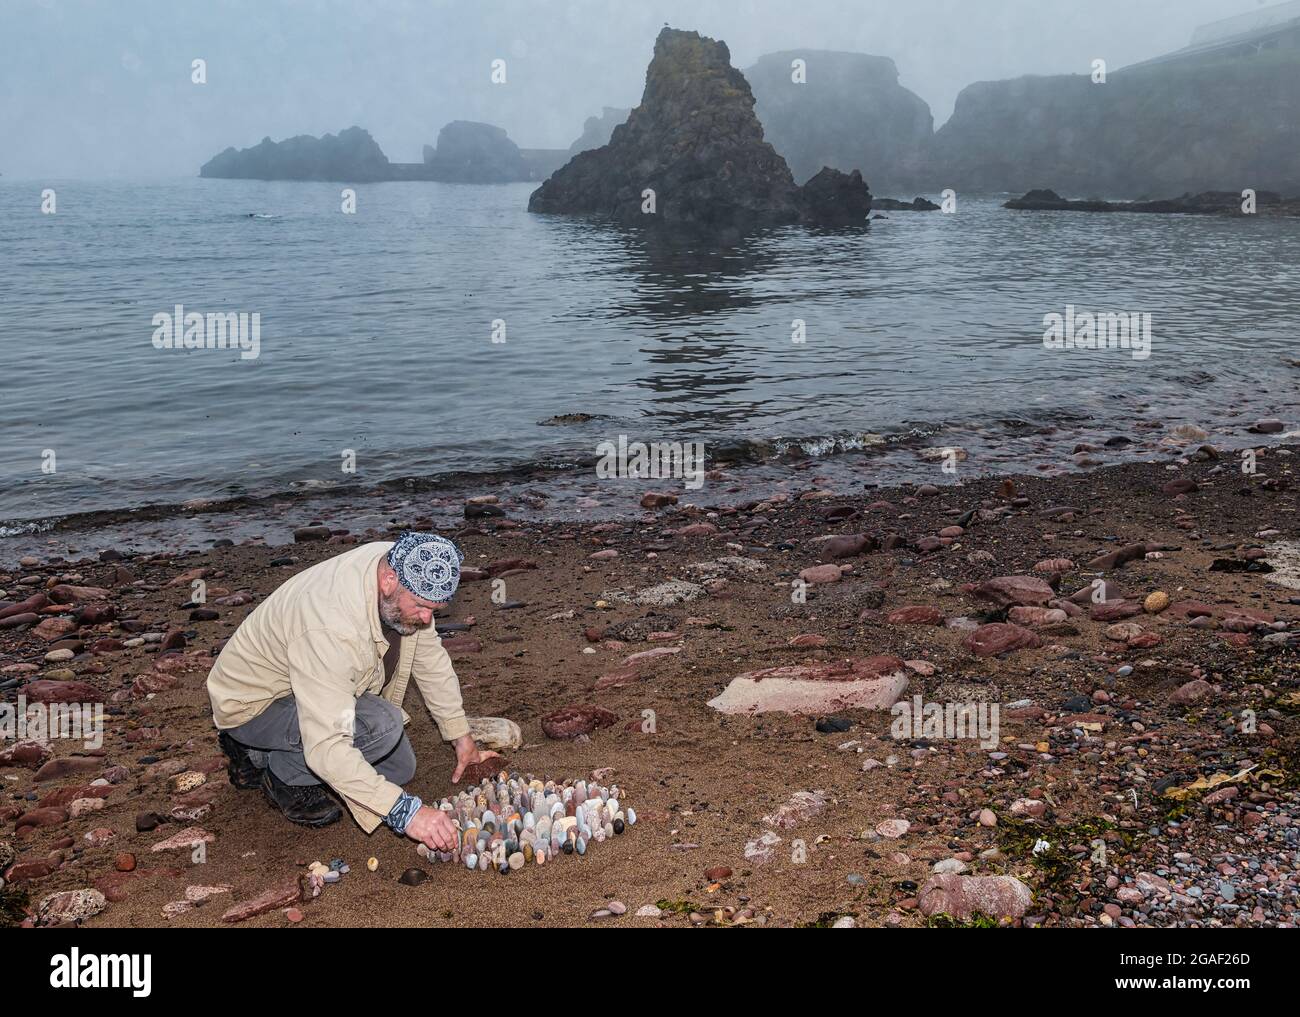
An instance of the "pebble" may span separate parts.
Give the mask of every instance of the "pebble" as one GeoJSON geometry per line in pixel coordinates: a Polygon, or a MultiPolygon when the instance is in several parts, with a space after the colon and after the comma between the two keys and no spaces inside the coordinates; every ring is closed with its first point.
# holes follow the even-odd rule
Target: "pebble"
{"type": "Polygon", "coordinates": [[[885,838],[896,839],[900,838],[906,834],[910,828],[910,822],[903,819],[891,819],[880,822],[875,828],[876,833],[885,838]]]}
{"type": "Polygon", "coordinates": [[[42,899],[37,908],[38,924],[42,926],[51,926],[71,922],[78,922],[99,914],[107,905],[107,901],[103,893],[91,887],[54,893],[42,899]]]}
{"type": "Polygon", "coordinates": [[[235,904],[222,915],[222,921],[229,923],[236,923],[269,911],[287,907],[296,903],[302,897],[302,889],[297,878],[293,878],[267,890],[255,897],[235,904]]]}
{"type": "Polygon", "coordinates": [[[1145,611],[1150,614],[1157,614],[1165,610],[1170,605],[1170,598],[1164,591],[1155,591],[1147,596],[1144,600],[1143,605],[1145,611]]]}

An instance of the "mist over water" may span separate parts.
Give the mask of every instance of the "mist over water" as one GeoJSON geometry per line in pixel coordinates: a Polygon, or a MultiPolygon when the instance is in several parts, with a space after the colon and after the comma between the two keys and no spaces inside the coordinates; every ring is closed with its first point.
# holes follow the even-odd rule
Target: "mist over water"
{"type": "Polygon", "coordinates": [[[1093,436],[1132,434],[1136,419],[1232,426],[1294,407],[1300,315],[1290,297],[1300,283],[1300,235],[1286,220],[1008,212],[1001,196],[961,197],[960,215],[897,212],[858,231],[823,233],[790,226],[722,246],[525,212],[530,184],[489,187],[392,183],[357,188],[361,215],[339,215],[339,185],[190,180],[147,184],[73,182],[59,185],[59,214],[41,215],[27,186],[0,180],[0,256],[9,268],[0,303],[6,368],[0,384],[0,521],[43,519],[78,512],[356,483],[339,469],[342,450],[354,449],[364,481],[592,461],[597,442],[618,437],[704,442],[712,457],[750,444],[827,453],[917,431],[928,445],[960,444],[977,470],[1024,453],[1007,436],[1053,423],[1093,436]],[[1044,350],[1044,315],[1064,312],[1067,301],[1082,310],[1151,313],[1151,358],[1136,361],[1128,351],[1044,350]],[[261,354],[241,361],[238,350],[161,350],[154,347],[152,317],[179,304],[198,312],[250,311],[261,314],[261,354]],[[588,413],[596,419],[572,426],[539,426],[551,416],[588,413]],[[58,473],[42,475],[38,454],[57,449],[58,473]],[[806,321],[806,343],[792,343],[793,320],[806,321]],[[506,321],[505,343],[491,342],[496,319],[506,321]]]}
{"type": "Polygon", "coordinates": [[[736,67],[747,67],[761,54],[797,48],[847,50],[893,58],[905,84],[930,104],[938,125],[948,118],[958,92],[972,82],[1036,74],[1086,73],[1096,57],[1115,68],[1184,46],[1196,25],[1252,9],[1253,0],[1002,0],[985,4],[963,0],[653,0],[631,4],[606,0],[320,0],[294,4],[247,0],[182,5],[171,0],[133,0],[128,6],[84,0],[5,0],[0,56],[0,171],[7,179],[189,176],[219,150],[302,134],[320,135],[358,124],[370,130],[390,159],[414,162],[442,125],[457,118],[497,124],[522,147],[567,147],[603,105],[631,107],[640,97],[655,36],[664,23],[727,41],[736,67]],[[509,86],[492,85],[488,67],[494,58],[508,61],[509,86]],[[191,84],[191,60],[207,61],[207,84],[191,84]]]}

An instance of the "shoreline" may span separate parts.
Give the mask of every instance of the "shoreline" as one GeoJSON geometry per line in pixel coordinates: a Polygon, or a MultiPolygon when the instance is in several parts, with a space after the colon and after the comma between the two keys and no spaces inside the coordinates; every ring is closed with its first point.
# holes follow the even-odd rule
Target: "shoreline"
{"type": "MultiPolygon", "coordinates": [[[[462,501],[447,505],[447,523],[471,567],[507,583],[508,602],[493,600],[493,583],[467,576],[443,626],[471,716],[506,716],[521,726],[524,746],[506,752],[511,769],[568,780],[608,766],[642,821],[587,854],[505,877],[422,861],[411,844],[381,831],[369,838],[347,820],[315,832],[287,827],[256,794],[228,787],[202,685],[214,652],[252,606],[295,571],[389,529],[332,525],[352,532],[287,548],[251,543],[188,553],[40,561],[0,581],[9,596],[59,580],[104,589],[115,616],[45,641],[30,630],[0,629],[8,702],[37,680],[87,683],[108,701],[102,756],[65,742],[54,746],[68,773],[39,780],[33,767],[3,766],[2,833],[33,877],[11,882],[35,902],[58,890],[97,886],[111,899],[88,926],[220,925],[224,909],[298,876],[312,860],[345,859],[352,872],[302,908],[310,925],[583,925],[612,898],[627,903],[623,924],[732,924],[823,924],[850,915],[858,925],[934,925],[917,898],[940,872],[1017,879],[1034,894],[1016,925],[1295,925],[1300,876],[1294,864],[1300,809],[1294,786],[1300,694],[1300,589],[1275,582],[1293,576],[1300,534],[1295,495],[1297,445],[1263,449],[1255,477],[1242,474],[1234,457],[1126,464],[1061,475],[968,479],[960,486],[900,486],[818,495],[813,462],[802,495],[710,511],[680,504],[615,520],[464,519],[462,501]],[[893,738],[887,711],[832,709],[849,730],[822,734],[810,714],[723,715],[707,705],[738,675],[774,665],[821,667],[885,655],[905,663],[906,700],[1000,703],[1003,735],[994,753],[973,739],[893,738]],[[1105,615],[1088,605],[1066,621],[1024,622],[1029,645],[987,657],[971,649],[969,625],[1009,618],[1009,610],[972,592],[994,576],[1052,577],[1062,598],[1102,576],[1138,611],[1105,615]],[[792,602],[790,582],[827,556],[823,536],[875,533],[887,548],[840,560],[840,581],[810,585],[806,604],[792,602]],[[547,738],[540,719],[555,708],[591,702],[619,717],[581,743],[547,738]],[[699,583],[705,592],[689,603],[635,606],[612,596],[675,580],[699,583]],[[213,837],[203,866],[153,845],[196,824],[213,837]],[[1109,569],[1089,563],[1136,540],[1165,550],[1109,569]],[[222,887],[208,904],[162,912],[189,887],[222,887]],[[214,619],[188,603],[190,575],[204,575],[214,619]],[[1277,572],[1218,571],[1216,558],[1248,565],[1263,553],[1277,572]],[[419,888],[400,885],[396,875],[414,865],[431,875],[419,888]],[[207,775],[198,789],[174,791],[171,778],[196,771],[207,775]],[[104,802],[72,817],[71,801],[89,792],[104,802]],[[1157,614],[1141,607],[1154,590],[1175,603],[1157,614]],[[780,836],[780,850],[763,860],[764,833],[780,836]],[[69,660],[43,661],[57,643],[74,650],[69,660]],[[156,829],[136,829],[144,811],[164,818],[156,829]],[[140,860],[129,874],[113,866],[123,852],[140,860]],[[664,904],[661,918],[633,917],[639,907],[664,904]],[[1089,856],[1096,839],[1108,845],[1105,866],[1089,856]],[[1260,726],[1250,735],[1238,730],[1248,708],[1260,726]],[[82,787],[101,772],[111,777],[97,792],[82,787]],[[796,838],[807,848],[803,862],[786,853],[796,838]],[[1212,786],[1169,798],[1203,776],[1212,786]],[[1037,857],[1030,848],[1040,838],[1058,846],[1037,857]],[[658,719],[654,734],[641,730],[646,709],[658,719]],[[45,826],[21,818],[44,807],[45,826]]],[[[449,793],[450,756],[416,697],[406,701],[422,797],[449,793]]],[[[280,908],[248,920],[252,925],[285,925],[280,908]]],[[[46,615],[76,621],[74,603],[46,615]]]]}
{"type": "Polygon", "coordinates": [[[1125,463],[1173,460],[1206,444],[1227,455],[1300,438],[1300,430],[1258,432],[1256,424],[1224,421],[1205,430],[1194,425],[1138,418],[1113,428],[1084,417],[1065,415],[1048,422],[1021,419],[961,424],[923,423],[894,433],[843,433],[799,439],[727,440],[706,444],[706,480],[695,490],[678,477],[601,479],[595,469],[599,458],[539,461],[481,471],[459,470],[436,476],[396,476],[374,483],[355,481],[333,486],[308,482],[298,489],[81,511],[59,516],[10,520],[0,531],[0,568],[27,554],[49,555],[58,544],[83,554],[86,544],[99,550],[126,546],[138,551],[187,551],[230,541],[292,544],[294,529],[339,517],[359,519],[363,527],[379,525],[386,516],[415,513],[454,526],[466,498],[495,494],[510,517],[522,522],[628,519],[640,514],[639,497],[647,487],[673,492],[684,501],[714,510],[777,494],[830,488],[843,495],[857,490],[930,482],[945,485],[994,477],[1087,472],[1125,463]],[[944,449],[956,449],[957,459],[949,471],[941,470],[944,449]]]}

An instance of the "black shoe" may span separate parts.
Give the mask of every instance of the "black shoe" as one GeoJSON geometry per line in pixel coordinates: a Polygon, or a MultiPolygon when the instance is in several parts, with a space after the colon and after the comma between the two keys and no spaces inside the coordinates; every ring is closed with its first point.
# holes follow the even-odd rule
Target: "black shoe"
{"type": "Polygon", "coordinates": [[[269,767],[262,771],[261,786],[267,797],[291,822],[310,827],[319,827],[331,824],[341,818],[343,812],[321,785],[295,786],[286,784],[274,775],[269,767]]]}
{"type": "Polygon", "coordinates": [[[261,769],[253,763],[246,749],[226,732],[221,731],[218,738],[219,744],[229,761],[227,768],[230,782],[237,789],[252,789],[261,786],[262,778],[261,769]]]}

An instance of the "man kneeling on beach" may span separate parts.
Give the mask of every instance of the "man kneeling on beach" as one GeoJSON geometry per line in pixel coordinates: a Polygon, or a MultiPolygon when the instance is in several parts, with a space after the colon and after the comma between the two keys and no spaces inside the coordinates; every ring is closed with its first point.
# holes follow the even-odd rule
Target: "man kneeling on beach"
{"type": "Polygon", "coordinates": [[[279,587],[242,622],[213,665],[207,683],[221,747],[229,758],[230,783],[242,789],[259,787],[289,821],[316,828],[333,822],[343,814],[325,786],[341,798],[360,826],[369,834],[382,823],[436,850],[453,850],[456,834],[446,814],[402,789],[415,775],[416,758],[403,728],[408,718],[401,706],[408,682],[413,678],[444,739],[454,744],[457,761],[451,780],[457,783],[466,767],[498,755],[479,749],[471,736],[455,671],[434,627],[433,613],[445,606],[457,588],[463,556],[451,542],[437,535],[407,532],[395,542],[368,543],[302,571],[279,587]]]}

